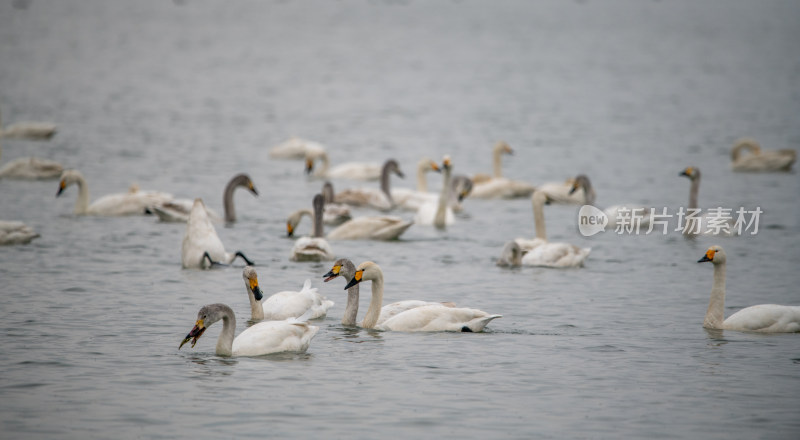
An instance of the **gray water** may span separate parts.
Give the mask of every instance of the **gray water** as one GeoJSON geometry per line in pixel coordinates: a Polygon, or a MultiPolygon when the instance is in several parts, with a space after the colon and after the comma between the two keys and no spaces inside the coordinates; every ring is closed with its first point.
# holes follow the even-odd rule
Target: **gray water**
{"type": "MultiPolygon", "coordinates": [[[[738,136],[756,137],[766,148],[800,148],[800,4],[795,1],[547,2],[409,1],[275,2],[37,1],[0,3],[0,105],[5,123],[30,119],[58,123],[59,133],[48,143],[4,139],[2,161],[35,154],[83,171],[93,198],[127,189],[131,183],[187,198],[200,197],[220,213],[222,187],[236,172],[249,172],[262,195],[236,194],[239,223],[217,229],[228,249],[241,249],[256,262],[264,293],[299,288],[306,278],[335,302],[307,353],[228,359],[213,354],[220,325],[213,326],[194,348],[177,349],[203,304],[225,302],[237,312],[241,332],[249,310],[239,266],[211,271],[181,270],[179,250],[185,226],[159,223],[153,217],[99,218],[71,216],[76,187],[56,199],[57,181],[0,181],[0,218],[26,221],[42,235],[30,245],[0,247],[0,437],[5,438],[576,438],[799,438],[800,430],[800,335],[707,331],[701,327],[711,285],[712,265],[696,263],[710,244],[723,244],[729,256],[727,313],[759,303],[799,304],[800,229],[797,174],[732,174],[728,150],[738,136]],[[677,175],[688,164],[702,168],[701,206],[763,208],[757,235],[688,241],[677,234],[619,235],[609,231],[587,239],[577,232],[575,206],[547,206],[548,238],[593,247],[584,269],[560,270],[527,267],[511,270],[493,266],[505,241],[534,234],[530,201],[465,201],[465,213],[445,232],[415,225],[397,242],[331,242],[337,256],[378,262],[386,273],[386,302],[407,299],[447,300],[501,315],[483,334],[385,333],[343,327],[344,281],[321,282],[331,264],[291,263],[284,221],[290,211],[307,206],[322,183],[305,179],[302,162],[269,160],[267,150],[292,134],[326,143],[333,162],[398,160],[408,177],[397,185],[413,186],[417,159],[451,154],[456,174],[491,170],[491,145],[505,139],[517,152],[503,164],[505,175],[537,184],[588,173],[598,192],[598,206],[630,201],[675,210],[687,203],[689,181],[677,175]]],[[[369,286],[362,287],[361,317],[367,308],[369,286]]],[[[430,176],[430,188],[439,188],[441,177],[430,176]]],[[[339,189],[360,184],[336,180],[339,189]]]]}

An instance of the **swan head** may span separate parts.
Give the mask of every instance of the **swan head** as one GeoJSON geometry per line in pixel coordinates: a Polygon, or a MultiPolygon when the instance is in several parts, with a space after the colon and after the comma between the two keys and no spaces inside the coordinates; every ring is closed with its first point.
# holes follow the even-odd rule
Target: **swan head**
{"type": "Polygon", "coordinates": [[[494,149],[495,151],[499,151],[500,153],[505,154],[513,155],[513,150],[507,142],[503,141],[499,141],[495,146],[494,149]]]}
{"type": "Polygon", "coordinates": [[[394,159],[389,159],[384,163],[383,170],[383,174],[388,174],[388,172],[392,172],[399,177],[404,178],[404,174],[400,168],[398,162],[394,159]]]}
{"type": "Polygon", "coordinates": [[[686,168],[678,175],[687,177],[691,180],[694,180],[700,177],[700,171],[697,167],[691,166],[690,166],[686,168]]]}
{"type": "Polygon", "coordinates": [[[305,170],[306,174],[310,174],[313,172],[314,164],[314,159],[307,156],[305,160],[305,170]]]}
{"type": "Polygon", "coordinates": [[[429,171],[441,172],[441,170],[437,163],[429,158],[425,157],[420,160],[418,167],[418,169],[424,172],[429,171]]]}
{"type": "Polygon", "coordinates": [[[230,180],[238,186],[244,187],[248,190],[253,194],[257,196],[259,195],[257,190],[254,185],[251,179],[248,175],[244,173],[240,173],[235,176],[230,180]]]}
{"type": "Polygon", "coordinates": [[[582,188],[586,189],[592,187],[589,178],[585,174],[581,174],[572,179],[571,186],[569,193],[571,195],[579,189],[582,188]]]}
{"type": "Polygon", "coordinates": [[[707,262],[711,262],[716,265],[718,264],[722,264],[726,262],[726,255],[722,247],[717,245],[713,245],[706,252],[701,259],[698,260],[698,263],[707,262]]]}
{"type": "Polygon", "coordinates": [[[358,284],[364,280],[374,280],[382,278],[382,272],[380,268],[376,263],[369,261],[360,264],[357,268],[350,282],[345,286],[345,290],[358,284]]]}
{"type": "Polygon", "coordinates": [[[59,184],[59,188],[55,197],[59,197],[68,186],[74,184],[78,183],[82,177],[81,173],[78,170],[64,170],[61,175],[59,184]]]}
{"type": "Polygon", "coordinates": [[[452,168],[452,164],[451,159],[449,155],[444,155],[443,160],[441,167],[442,170],[449,170],[452,168]]]}
{"type": "Polygon", "coordinates": [[[473,188],[473,181],[469,177],[462,175],[457,175],[452,178],[452,187],[456,195],[457,193],[458,201],[461,203],[464,199],[469,196],[473,188]]]}
{"type": "Polygon", "coordinates": [[[191,347],[194,347],[196,343],[209,326],[223,318],[225,314],[224,308],[228,307],[221,304],[210,304],[202,307],[198,313],[196,323],[180,344],[179,349],[190,340],[192,341],[191,347]]]}
{"type": "Polygon", "coordinates": [[[330,271],[323,276],[325,282],[331,281],[341,275],[347,280],[349,280],[353,278],[356,269],[354,265],[350,259],[343,258],[336,261],[330,271]]]}
{"type": "Polygon", "coordinates": [[[257,302],[259,301],[264,297],[260,288],[259,289],[257,274],[255,269],[251,266],[246,266],[243,270],[243,277],[247,289],[252,292],[257,302]]]}

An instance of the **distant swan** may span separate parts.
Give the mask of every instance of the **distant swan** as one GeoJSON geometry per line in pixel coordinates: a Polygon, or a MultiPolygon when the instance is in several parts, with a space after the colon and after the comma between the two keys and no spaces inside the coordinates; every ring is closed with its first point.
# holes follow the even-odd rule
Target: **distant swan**
{"type": "Polygon", "coordinates": [[[726,319],[724,318],[725,296],[726,255],[721,246],[711,246],[698,262],[712,262],[714,266],[713,285],[711,290],[710,301],[704,320],[703,327],[713,329],[762,332],[800,332],[800,306],[790,306],[770,304],[765,304],[748,307],[738,311],[726,319]]]}
{"type": "MultiPolygon", "coordinates": [[[[319,330],[317,326],[312,326],[303,318],[291,318],[281,321],[263,321],[250,326],[234,338],[236,325],[235,315],[232,309],[224,304],[211,304],[202,307],[198,313],[195,325],[179,345],[179,349],[186,343],[192,340],[192,348],[208,327],[221,319],[224,324],[216,345],[216,354],[220,356],[257,356],[282,352],[305,352],[309,346],[311,340],[319,330]]],[[[245,285],[249,290],[249,279],[245,277],[245,285]]]]}
{"type": "Polygon", "coordinates": [[[301,160],[305,158],[307,153],[314,153],[325,152],[325,148],[322,144],[293,136],[282,143],[271,148],[269,152],[269,157],[279,159],[297,159],[301,160]]]}
{"type": "MultiPolygon", "coordinates": [[[[731,218],[724,218],[720,217],[718,220],[721,226],[718,230],[712,227],[712,218],[708,212],[701,214],[694,219],[690,220],[687,218],[683,220],[684,224],[682,232],[686,237],[691,238],[697,235],[718,236],[729,236],[738,235],[738,231],[735,228],[735,221],[731,218]]],[[[699,168],[691,166],[684,170],[678,175],[690,178],[691,183],[687,213],[695,212],[698,208],[698,197],[701,174],[699,168]]]]}
{"type": "MultiPolygon", "coordinates": [[[[455,307],[455,304],[451,302],[432,302],[417,300],[405,300],[386,305],[381,307],[379,317],[376,324],[379,325],[396,315],[407,310],[418,307],[430,305],[442,305],[448,307],[455,307]]],[[[346,307],[341,321],[344,326],[355,326],[359,302],[359,285],[355,284],[347,288],[348,296],[346,307]]],[[[325,282],[331,281],[339,276],[343,277],[348,285],[355,275],[356,269],[351,260],[343,258],[336,261],[330,271],[323,276],[325,282]]]]}
{"type": "Polygon", "coordinates": [[[796,160],[797,155],[796,151],[791,149],[773,150],[762,151],[759,143],[752,139],[745,138],[737,140],[731,152],[731,157],[732,161],[731,166],[734,171],[753,172],[784,171],[790,171],[793,164],[796,160]],[[741,154],[742,150],[748,150],[751,154],[742,156],[741,154]]]}
{"type": "MultiPolygon", "coordinates": [[[[187,222],[193,205],[195,201],[188,199],[173,199],[150,207],[160,220],[166,222],[187,222]]],[[[236,221],[236,215],[233,200],[233,196],[235,188],[242,187],[248,189],[253,195],[258,196],[258,192],[254,186],[252,181],[247,174],[241,173],[233,177],[226,186],[223,193],[223,204],[225,215],[225,223],[232,223],[236,221]]],[[[219,216],[212,210],[207,208],[207,212],[213,221],[220,221],[219,216]]]]}
{"type": "Polygon", "coordinates": [[[65,170],[61,176],[59,187],[56,197],[60,196],[69,186],[74,184],[78,186],[78,195],[74,208],[74,215],[122,216],[127,215],[143,215],[147,213],[149,207],[155,204],[162,203],[172,199],[172,195],[167,193],[152,191],[141,191],[134,184],[127,193],[110,194],[102,197],[89,204],[89,194],[87,182],[81,173],[76,170],[65,170]]]}
{"type": "Polygon", "coordinates": [[[51,123],[35,122],[21,122],[13,124],[3,128],[2,123],[2,116],[0,113],[0,137],[4,138],[15,139],[46,140],[51,138],[57,132],[57,126],[51,123]]]}
{"type": "Polygon", "coordinates": [[[330,169],[329,157],[325,151],[312,151],[306,153],[306,173],[315,178],[329,179],[334,178],[357,180],[378,180],[381,176],[382,165],[378,164],[370,163],[350,162],[338,165],[330,169]],[[318,169],[314,169],[315,163],[318,159],[323,163],[318,169]]]}
{"type": "Polygon", "coordinates": [[[351,281],[346,285],[345,290],[365,280],[372,280],[372,298],[361,327],[383,330],[411,332],[422,331],[429,332],[444,331],[467,332],[480,332],[492,320],[503,315],[491,315],[483,311],[475,309],[450,307],[440,304],[420,306],[399,313],[379,324],[377,322],[381,313],[384,280],[381,268],[375,263],[368,261],[359,265],[351,281]]]}
{"type": "MultiPolygon", "coordinates": [[[[623,205],[613,205],[603,210],[608,219],[605,229],[613,229],[619,224],[624,227],[635,227],[634,220],[638,220],[639,227],[645,227],[649,226],[651,218],[650,213],[650,208],[639,205],[631,204],[625,204],[623,205]]],[[[575,177],[570,193],[570,195],[581,189],[584,195],[584,204],[595,206],[595,192],[587,175],[582,174],[575,177]]]]}
{"type": "Polygon", "coordinates": [[[29,243],[34,239],[41,236],[33,230],[33,229],[22,222],[16,221],[0,221],[0,245],[12,245],[25,244],[29,243]]]}
{"type": "Polygon", "coordinates": [[[545,220],[543,207],[547,200],[547,196],[544,192],[535,191],[532,198],[536,238],[532,240],[522,239],[516,239],[517,244],[525,251],[521,261],[522,265],[560,268],[567,267],[582,267],[592,248],[580,248],[574,245],[566,243],[552,243],[547,241],[546,237],[545,220]]]}
{"type": "Polygon", "coordinates": [[[415,215],[414,222],[421,225],[432,225],[439,229],[443,229],[447,226],[451,225],[455,223],[455,217],[452,210],[447,203],[450,199],[452,165],[449,156],[445,156],[441,167],[444,174],[442,188],[439,197],[436,199],[422,204],[415,215]]]}
{"type": "MultiPolygon", "coordinates": [[[[316,262],[336,259],[331,247],[323,236],[322,212],[324,208],[324,199],[321,194],[317,194],[314,198],[312,204],[314,210],[312,215],[313,221],[313,235],[309,237],[302,237],[296,240],[291,252],[290,257],[290,261],[314,261],[316,262]]],[[[296,215],[299,223],[299,217],[303,214],[311,213],[309,211],[303,210],[293,214],[287,222],[287,232],[289,236],[293,235],[294,229],[291,225],[296,215]]]]}
{"type": "MultiPolygon", "coordinates": [[[[0,178],[23,179],[54,179],[59,177],[63,171],[63,166],[57,162],[49,160],[32,157],[23,157],[12,160],[0,167],[0,178]]],[[[2,146],[0,143],[0,156],[2,156],[2,146]]]]}
{"type": "Polygon", "coordinates": [[[356,207],[363,207],[386,211],[393,209],[395,205],[392,195],[390,184],[390,175],[395,174],[403,179],[404,175],[395,159],[389,159],[383,166],[380,176],[380,189],[374,188],[363,188],[349,189],[339,192],[334,195],[334,201],[356,207]]]}
{"type": "Polygon", "coordinates": [[[513,154],[511,147],[505,142],[501,141],[496,144],[493,149],[493,176],[489,176],[485,174],[478,174],[472,178],[473,184],[471,197],[484,199],[493,198],[516,198],[527,197],[531,195],[535,189],[533,186],[525,182],[507,179],[502,176],[502,154],[513,154]]]}
{"type": "Polygon", "coordinates": [[[310,279],[306,280],[301,291],[282,291],[274,294],[262,301],[263,293],[259,287],[257,273],[253,267],[247,265],[243,272],[243,276],[251,307],[251,317],[252,321],[273,320],[282,320],[290,318],[318,319],[326,316],[327,310],[332,307],[334,303],[318,293],[318,288],[312,288],[310,279]]]}
{"type": "Polygon", "coordinates": [[[216,264],[231,264],[237,256],[242,258],[249,266],[254,264],[240,251],[233,253],[226,252],[225,248],[208,216],[204,203],[198,197],[194,202],[189,218],[182,244],[182,268],[197,268],[202,269],[210,267],[216,264]]]}
{"type": "Polygon", "coordinates": [[[349,207],[344,204],[334,202],[334,191],[331,182],[326,181],[323,186],[321,194],[323,195],[325,203],[323,217],[323,224],[331,226],[337,226],[352,218],[349,207]]]}
{"type": "Polygon", "coordinates": [[[574,204],[581,205],[586,204],[585,200],[588,199],[594,200],[596,196],[593,187],[588,194],[580,186],[575,189],[575,178],[570,178],[562,182],[550,182],[535,186],[536,190],[544,192],[548,194],[549,203],[564,204],[574,204]]]}

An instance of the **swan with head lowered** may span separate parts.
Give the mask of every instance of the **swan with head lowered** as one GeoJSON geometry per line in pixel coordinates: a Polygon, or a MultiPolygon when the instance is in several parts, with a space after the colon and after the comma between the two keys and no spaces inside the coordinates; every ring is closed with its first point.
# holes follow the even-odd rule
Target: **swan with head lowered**
{"type": "MultiPolygon", "coordinates": [[[[54,179],[59,177],[64,169],[62,165],[54,161],[32,157],[23,157],[9,161],[4,165],[0,166],[0,178],[21,179],[54,179]]],[[[2,156],[2,144],[0,141],[0,156],[2,156]]]]}
{"type": "Polygon", "coordinates": [[[323,225],[322,218],[324,206],[324,197],[320,194],[316,194],[312,202],[313,211],[305,210],[301,210],[292,214],[287,221],[287,236],[293,236],[295,226],[299,223],[299,219],[304,215],[308,215],[312,216],[313,222],[313,235],[302,237],[295,241],[290,256],[290,260],[299,262],[308,261],[316,262],[333,260],[335,256],[331,247],[327,241],[323,236],[323,225]]]}
{"type": "Polygon", "coordinates": [[[361,328],[373,328],[379,330],[413,332],[421,331],[430,332],[444,331],[465,332],[480,332],[491,321],[502,316],[490,314],[477,309],[451,307],[441,304],[425,305],[400,312],[379,324],[382,306],[384,280],[381,268],[373,262],[368,261],[360,264],[357,268],[351,281],[346,285],[345,290],[356,285],[365,280],[372,280],[372,297],[369,307],[361,324],[361,328]]]}
{"type": "Polygon", "coordinates": [[[737,140],[731,152],[731,157],[732,161],[731,166],[733,171],[754,172],[790,171],[793,164],[796,160],[797,155],[796,151],[791,149],[773,150],[762,150],[759,143],[753,139],[745,138],[737,140]],[[750,154],[742,155],[742,150],[747,150],[750,154]]]}
{"type": "Polygon", "coordinates": [[[271,148],[269,152],[269,157],[277,159],[297,159],[301,160],[305,158],[307,153],[314,153],[325,152],[326,148],[322,144],[312,141],[293,136],[285,141],[271,148]]]}
{"type": "Polygon", "coordinates": [[[349,207],[346,205],[334,202],[334,191],[332,183],[328,181],[326,181],[323,186],[321,194],[323,195],[325,204],[324,206],[323,223],[330,226],[337,226],[352,218],[349,207]]]}
{"type": "MultiPolygon", "coordinates": [[[[166,222],[187,222],[193,205],[195,201],[188,199],[173,199],[149,207],[150,210],[158,216],[159,220],[166,222]]],[[[250,177],[247,174],[241,173],[233,177],[226,186],[223,193],[223,204],[225,215],[225,223],[232,223],[236,221],[236,215],[233,200],[234,190],[240,187],[245,188],[255,196],[259,195],[250,177]]],[[[214,221],[221,221],[220,217],[210,209],[207,208],[207,212],[210,218],[214,221]]]]}
{"type": "Polygon", "coordinates": [[[310,320],[325,317],[328,310],[335,304],[318,293],[318,288],[311,288],[311,279],[306,280],[301,291],[283,291],[276,293],[265,299],[259,286],[256,270],[250,266],[246,266],[243,272],[243,276],[250,303],[252,321],[273,320],[280,320],[303,317],[310,320]]]}
{"type": "Polygon", "coordinates": [[[142,191],[134,184],[127,193],[119,193],[106,195],[89,204],[89,192],[87,182],[81,173],[76,170],[65,170],[61,176],[59,187],[56,197],[60,196],[68,187],[74,184],[78,187],[78,195],[74,208],[74,215],[120,216],[131,215],[143,215],[149,212],[149,207],[159,203],[163,203],[173,198],[171,194],[154,191],[142,191]]]}
{"type": "Polygon", "coordinates": [[[306,167],[306,173],[313,178],[326,179],[338,178],[342,179],[361,180],[377,180],[381,177],[382,165],[373,163],[350,162],[338,165],[331,169],[328,156],[325,151],[312,151],[306,153],[305,157],[306,167]],[[315,169],[315,164],[317,160],[321,161],[321,166],[315,169]]]}
{"type": "Polygon", "coordinates": [[[395,205],[392,195],[390,183],[390,175],[395,174],[403,179],[404,175],[395,159],[390,159],[384,165],[381,171],[380,182],[380,188],[363,188],[347,189],[334,195],[334,202],[345,204],[356,207],[363,207],[386,211],[393,209],[395,205]]]}
{"type": "Polygon", "coordinates": [[[501,254],[500,258],[496,261],[496,265],[502,267],[517,267],[521,265],[523,253],[521,247],[516,241],[513,240],[506,243],[501,254]]]}
{"type": "MultiPolygon", "coordinates": [[[[327,238],[334,240],[357,240],[361,239],[378,240],[393,240],[398,238],[414,223],[395,216],[364,216],[350,219],[335,228],[327,234],[327,238]]],[[[314,224],[315,232],[318,224],[320,229],[319,236],[322,237],[322,220],[318,218],[322,210],[326,209],[324,205],[324,200],[314,198],[314,211],[306,209],[296,211],[287,218],[287,235],[292,237],[303,216],[310,216],[314,224]]]]}
{"type": "MultiPolygon", "coordinates": [[[[381,307],[379,316],[376,324],[379,325],[396,315],[402,312],[418,307],[430,305],[442,305],[448,307],[455,307],[455,304],[451,302],[445,302],[441,303],[417,300],[405,300],[385,305],[381,307]]],[[[356,321],[359,303],[359,285],[355,284],[347,288],[348,294],[347,302],[341,323],[346,326],[356,326],[356,321]]],[[[356,269],[351,260],[343,258],[336,261],[330,271],[323,276],[325,282],[331,281],[339,276],[343,277],[348,285],[355,275],[356,269]]]]}
{"type": "Polygon", "coordinates": [[[473,185],[471,197],[487,199],[496,198],[516,198],[527,197],[531,195],[536,188],[526,182],[511,180],[502,176],[502,154],[513,154],[513,150],[506,142],[500,141],[493,147],[493,176],[482,174],[475,175],[472,179],[473,185]]]}
{"type": "Polygon", "coordinates": [[[443,229],[455,223],[455,217],[452,210],[449,205],[451,186],[452,164],[449,156],[445,156],[441,168],[444,176],[442,188],[439,197],[435,200],[424,203],[419,208],[415,216],[414,222],[421,225],[432,225],[439,229],[443,229]]]}
{"type": "MultiPolygon", "coordinates": [[[[217,341],[215,353],[220,356],[256,356],[284,352],[305,352],[308,348],[312,339],[318,331],[318,327],[309,325],[305,316],[277,321],[263,321],[250,326],[235,337],[236,320],[233,310],[225,304],[211,304],[202,307],[198,313],[195,325],[179,345],[179,349],[186,343],[191,340],[193,348],[208,327],[219,320],[223,320],[223,328],[217,341]]],[[[250,279],[244,276],[246,288],[250,291],[250,279]]]]}
{"type": "Polygon", "coordinates": [[[791,306],[771,304],[765,304],[753,306],[742,309],[725,319],[724,315],[726,288],[726,255],[721,246],[714,245],[710,247],[697,263],[712,262],[714,267],[713,282],[709,304],[703,324],[705,328],[713,329],[760,332],[800,332],[800,306],[791,306]]]}
{"type": "Polygon", "coordinates": [[[552,243],[547,241],[546,235],[544,211],[544,205],[548,200],[548,195],[541,191],[536,191],[531,198],[532,202],[536,235],[534,239],[517,238],[515,241],[524,253],[521,261],[521,265],[559,268],[570,267],[582,267],[592,248],[581,248],[568,243],[552,243]]]}
{"type": "MultiPolygon", "coordinates": [[[[629,204],[623,205],[613,205],[603,210],[608,219],[608,223],[605,225],[605,229],[614,228],[618,225],[625,227],[631,226],[636,222],[641,227],[649,226],[651,218],[650,213],[650,208],[639,205],[629,204]]],[[[573,179],[573,183],[569,193],[571,195],[582,189],[584,196],[583,204],[595,206],[595,201],[596,193],[588,177],[584,174],[580,174],[573,179]]]]}
{"type": "Polygon", "coordinates": [[[51,123],[35,122],[19,122],[8,126],[4,128],[2,124],[2,116],[0,113],[0,138],[39,140],[46,140],[51,138],[57,132],[57,126],[51,123]]]}
{"type": "Polygon", "coordinates": [[[695,212],[699,213],[698,202],[698,197],[701,174],[699,168],[693,166],[689,166],[678,175],[689,178],[691,182],[689,198],[687,209],[687,215],[684,221],[682,232],[686,238],[692,238],[698,235],[715,236],[731,236],[739,234],[732,217],[723,218],[718,216],[715,218],[707,212],[689,217],[691,213],[695,212]]]}
{"type": "Polygon", "coordinates": [[[208,215],[202,199],[198,198],[194,202],[189,218],[182,244],[182,268],[193,268],[204,269],[216,265],[226,265],[232,263],[237,257],[241,257],[249,266],[255,264],[240,251],[232,253],[227,253],[208,215]]]}
{"type": "Polygon", "coordinates": [[[34,239],[41,236],[33,230],[33,229],[22,222],[16,221],[0,221],[0,245],[12,245],[25,244],[29,243],[34,239]]]}

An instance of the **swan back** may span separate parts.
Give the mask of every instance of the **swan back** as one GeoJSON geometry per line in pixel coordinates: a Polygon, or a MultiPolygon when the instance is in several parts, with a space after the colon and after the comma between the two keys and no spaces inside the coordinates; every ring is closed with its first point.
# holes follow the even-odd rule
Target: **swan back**
{"type": "Polygon", "coordinates": [[[223,261],[227,263],[230,259],[208,215],[202,199],[197,198],[194,202],[190,213],[182,244],[182,264],[184,268],[201,268],[205,267],[204,253],[207,252],[214,261],[223,261]]]}

